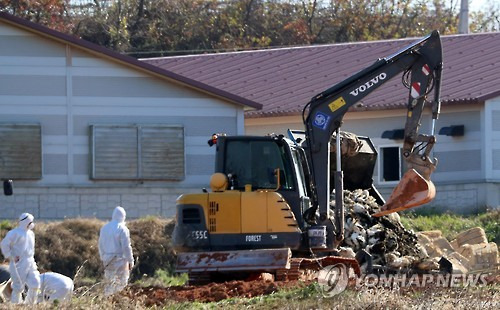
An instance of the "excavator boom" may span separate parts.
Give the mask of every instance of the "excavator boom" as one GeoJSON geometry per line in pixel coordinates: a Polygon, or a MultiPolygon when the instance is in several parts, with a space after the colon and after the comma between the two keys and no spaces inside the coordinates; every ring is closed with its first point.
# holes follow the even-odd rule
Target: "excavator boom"
{"type": "Polygon", "coordinates": [[[379,216],[427,203],[435,197],[435,188],[429,178],[435,168],[437,161],[430,158],[430,153],[435,142],[434,131],[429,135],[419,134],[420,120],[428,95],[433,91],[435,96],[432,101],[433,125],[440,112],[440,90],[442,63],[442,49],[439,33],[435,31],[429,35],[390,56],[377,60],[374,64],[312,98],[303,110],[303,120],[305,125],[315,194],[312,198],[313,209],[319,210],[319,222],[323,225],[330,226],[336,233],[335,240],[330,238],[328,246],[333,248],[343,240],[343,173],[340,169],[340,128],[343,117],[350,107],[354,105],[393,77],[403,72],[403,82],[409,88],[409,92],[403,149],[403,156],[409,168],[387,203],[382,208],[382,212],[374,216],[379,216]],[[335,217],[331,218],[329,210],[330,194],[329,190],[330,152],[330,143],[332,135],[336,136],[337,151],[337,170],[335,176],[335,217]]]}

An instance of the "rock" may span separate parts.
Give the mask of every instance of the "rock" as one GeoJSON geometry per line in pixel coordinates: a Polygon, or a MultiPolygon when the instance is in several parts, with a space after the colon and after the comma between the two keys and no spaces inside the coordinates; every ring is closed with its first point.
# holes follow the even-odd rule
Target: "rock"
{"type": "Polygon", "coordinates": [[[448,259],[453,258],[459,261],[465,268],[469,269],[470,267],[470,261],[466,258],[457,252],[453,252],[447,256],[448,259]]]}
{"type": "Polygon", "coordinates": [[[448,241],[448,240],[443,237],[439,237],[434,239],[433,240],[433,245],[437,248],[441,250],[444,254],[449,253],[455,252],[455,251],[451,245],[448,241]]]}
{"type": "Polygon", "coordinates": [[[426,245],[432,243],[432,239],[427,236],[427,235],[420,232],[419,232],[417,233],[416,233],[418,240],[418,242],[422,245],[426,245]]]}
{"type": "Polygon", "coordinates": [[[429,244],[424,244],[423,246],[427,253],[430,258],[440,258],[443,254],[443,253],[439,247],[437,247],[432,243],[427,243],[429,244]]]}
{"type": "Polygon", "coordinates": [[[459,253],[466,258],[469,262],[470,271],[474,271],[486,269],[490,269],[494,268],[495,270],[499,270],[498,263],[498,246],[492,242],[493,243],[471,244],[466,244],[460,247],[459,253]]]}
{"type": "Polygon", "coordinates": [[[455,251],[458,252],[459,250],[460,245],[459,247],[458,242],[456,239],[455,239],[451,241],[450,240],[450,244],[455,251]]]}
{"type": "Polygon", "coordinates": [[[470,245],[486,243],[488,242],[484,230],[480,227],[475,227],[461,233],[455,239],[459,247],[466,244],[470,244],[470,245]]]}
{"type": "Polygon", "coordinates": [[[272,274],[268,273],[261,273],[258,278],[259,280],[266,281],[274,281],[274,276],[272,274]]]}
{"type": "Polygon", "coordinates": [[[426,236],[431,239],[434,239],[442,237],[442,232],[439,230],[435,230],[431,231],[424,231],[419,233],[422,234],[426,236]]]}
{"type": "Polygon", "coordinates": [[[452,256],[448,256],[447,258],[452,264],[452,273],[455,274],[467,274],[468,270],[458,259],[452,256]]]}

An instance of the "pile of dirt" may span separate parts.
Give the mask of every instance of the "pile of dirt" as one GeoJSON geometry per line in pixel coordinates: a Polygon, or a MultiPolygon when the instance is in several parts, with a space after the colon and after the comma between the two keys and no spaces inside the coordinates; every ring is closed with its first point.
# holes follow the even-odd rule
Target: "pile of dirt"
{"type": "Polygon", "coordinates": [[[299,287],[303,287],[311,283],[310,282],[288,281],[255,280],[253,281],[232,281],[221,283],[210,283],[206,285],[198,286],[173,286],[168,288],[155,286],[147,287],[131,286],[121,294],[134,299],[138,298],[143,300],[146,306],[159,306],[164,305],[166,301],[171,300],[179,302],[195,301],[200,302],[216,302],[224,299],[236,297],[249,298],[257,296],[272,294],[283,288],[299,287]]]}

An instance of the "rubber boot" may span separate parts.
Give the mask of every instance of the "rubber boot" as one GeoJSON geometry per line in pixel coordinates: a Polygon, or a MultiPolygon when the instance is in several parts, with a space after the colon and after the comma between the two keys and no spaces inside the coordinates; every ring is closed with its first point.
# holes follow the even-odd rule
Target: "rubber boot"
{"type": "Polygon", "coordinates": [[[39,290],[37,288],[33,289],[29,288],[27,293],[25,303],[33,305],[37,303],[37,299],[38,293],[39,290]]]}
{"type": "Polygon", "coordinates": [[[11,302],[14,304],[18,304],[22,303],[22,296],[21,292],[17,291],[13,291],[11,297],[11,302]]]}

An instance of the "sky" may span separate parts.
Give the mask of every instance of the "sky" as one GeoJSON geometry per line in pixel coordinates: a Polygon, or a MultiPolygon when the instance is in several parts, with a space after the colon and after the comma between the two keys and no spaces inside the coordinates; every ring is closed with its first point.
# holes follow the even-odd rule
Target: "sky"
{"type": "Polygon", "coordinates": [[[484,10],[487,8],[487,4],[492,3],[492,0],[470,0],[469,3],[469,12],[476,11],[484,10]]]}

